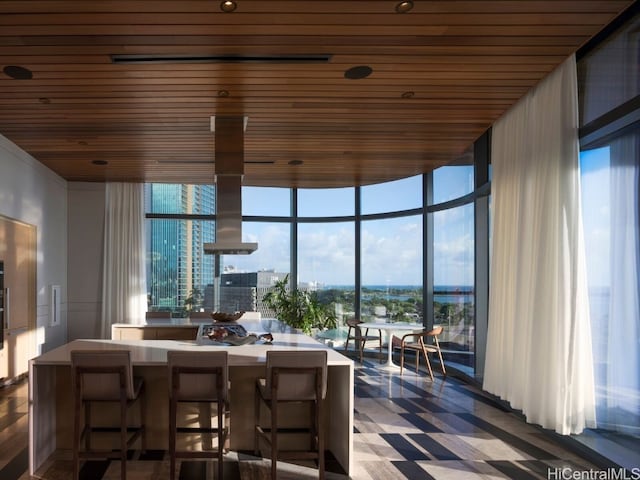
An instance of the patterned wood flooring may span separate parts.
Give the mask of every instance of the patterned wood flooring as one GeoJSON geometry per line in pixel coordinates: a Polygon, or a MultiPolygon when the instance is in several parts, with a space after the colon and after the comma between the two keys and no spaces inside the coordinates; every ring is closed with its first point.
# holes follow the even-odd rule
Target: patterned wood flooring
{"type": "MultiPolygon", "coordinates": [[[[354,444],[355,460],[351,478],[358,480],[423,479],[520,479],[585,478],[561,476],[560,472],[597,470],[596,466],[555,443],[544,433],[486,397],[477,389],[451,376],[445,379],[438,374],[432,383],[423,372],[417,375],[410,369],[401,377],[397,374],[390,374],[376,368],[377,361],[369,357],[363,365],[356,363],[355,380],[354,444]]],[[[25,480],[30,478],[27,472],[27,381],[0,389],[0,480],[25,480]]],[[[128,480],[168,479],[168,460],[164,452],[132,453],[132,459],[128,464],[128,480]]],[[[225,479],[256,479],[269,478],[269,462],[241,453],[230,453],[225,463],[225,479]]],[[[91,461],[84,464],[80,478],[87,480],[110,480],[119,478],[119,461],[91,461]]],[[[179,479],[184,480],[214,478],[215,463],[192,461],[181,464],[179,479]]],[[[67,457],[51,460],[36,479],[59,480],[71,478],[71,463],[67,457]]],[[[317,470],[283,463],[279,469],[279,479],[317,478],[317,470]]],[[[329,460],[327,479],[346,479],[329,460]]]]}

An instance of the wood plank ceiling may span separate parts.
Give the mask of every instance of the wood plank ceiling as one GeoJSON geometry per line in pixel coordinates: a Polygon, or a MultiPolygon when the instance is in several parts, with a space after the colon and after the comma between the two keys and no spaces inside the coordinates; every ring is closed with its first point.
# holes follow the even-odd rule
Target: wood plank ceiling
{"type": "Polygon", "coordinates": [[[262,186],[333,187],[368,184],[419,174],[465,157],[465,151],[494,121],[551,70],[634,2],[627,0],[415,0],[410,12],[396,13],[397,1],[366,1],[236,0],[235,11],[225,13],[219,0],[0,0],[0,133],[69,181],[127,181],[205,183],[213,182],[214,136],[209,128],[211,115],[248,116],[245,138],[245,184],[262,186]],[[345,79],[345,71],[356,66],[369,66],[372,74],[362,79],[345,79]],[[136,63],[118,62],[115,56],[143,56],[148,60],[136,63]],[[28,68],[33,78],[15,79],[16,71],[8,66],[28,68]]]}

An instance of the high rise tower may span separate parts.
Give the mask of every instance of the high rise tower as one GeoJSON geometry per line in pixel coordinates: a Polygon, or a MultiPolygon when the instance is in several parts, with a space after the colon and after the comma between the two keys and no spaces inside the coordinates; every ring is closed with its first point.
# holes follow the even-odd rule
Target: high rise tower
{"type": "MultiPolygon", "coordinates": [[[[214,221],[168,218],[155,218],[147,220],[147,273],[150,309],[179,310],[183,308],[185,300],[196,290],[203,294],[206,286],[213,282],[213,257],[203,254],[202,244],[214,240],[214,221]]],[[[156,214],[180,214],[189,215],[212,214],[215,210],[215,186],[209,185],[146,184],[145,189],[145,201],[146,211],[156,214]]]]}

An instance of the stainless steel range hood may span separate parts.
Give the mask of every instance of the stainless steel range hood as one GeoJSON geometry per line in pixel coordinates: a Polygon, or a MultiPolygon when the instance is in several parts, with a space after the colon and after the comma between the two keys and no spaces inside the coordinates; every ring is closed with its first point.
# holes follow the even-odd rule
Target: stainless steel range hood
{"type": "Polygon", "coordinates": [[[215,243],[204,243],[204,250],[205,254],[250,254],[258,248],[258,243],[242,242],[242,200],[241,193],[244,170],[244,141],[245,117],[231,116],[216,116],[212,118],[211,127],[215,134],[215,164],[216,186],[216,239],[215,243]]]}

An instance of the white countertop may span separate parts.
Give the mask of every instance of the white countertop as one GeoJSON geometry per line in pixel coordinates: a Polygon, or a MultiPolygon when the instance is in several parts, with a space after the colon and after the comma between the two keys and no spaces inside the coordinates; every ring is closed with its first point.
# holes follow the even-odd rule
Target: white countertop
{"type": "Polygon", "coordinates": [[[306,335],[298,333],[281,333],[273,332],[274,340],[272,344],[260,344],[237,346],[225,346],[197,345],[195,341],[173,340],[105,340],[97,339],[75,340],[39,356],[31,360],[34,366],[43,365],[70,365],[70,351],[79,349],[98,350],[127,349],[132,352],[132,363],[136,366],[158,366],[166,364],[168,350],[198,351],[217,351],[221,349],[229,351],[229,366],[247,366],[260,365],[266,363],[266,352],[270,350],[283,350],[294,351],[314,349],[322,349],[328,351],[328,365],[349,365],[354,364],[352,360],[312,338],[306,335]]]}

